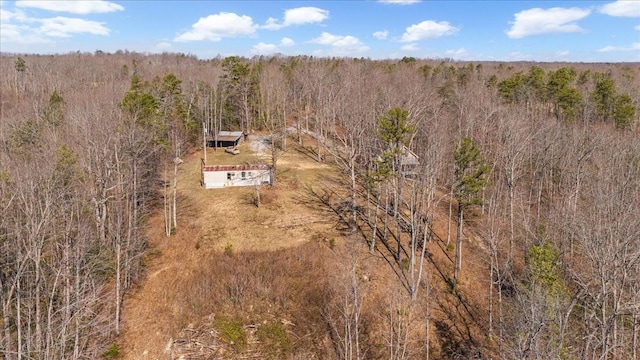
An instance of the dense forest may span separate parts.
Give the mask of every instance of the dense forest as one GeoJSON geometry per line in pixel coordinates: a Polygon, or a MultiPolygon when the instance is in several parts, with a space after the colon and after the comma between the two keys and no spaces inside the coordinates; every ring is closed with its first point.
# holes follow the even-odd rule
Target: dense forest
{"type": "Polygon", "coordinates": [[[380,358],[639,359],[640,349],[640,63],[478,63],[406,58],[399,60],[299,57],[231,57],[202,60],[181,54],[147,55],[122,51],[114,54],[2,55],[0,65],[0,253],[1,348],[5,359],[93,359],[105,356],[121,330],[123,298],[144,276],[148,249],[147,222],[152,213],[163,212],[166,237],[180,232],[174,183],[180,157],[201,146],[203,129],[265,134],[285,152],[287,141],[300,144],[307,133],[305,146],[313,150],[318,162],[330,162],[345,178],[338,212],[348,234],[367,252],[385,251],[399,290],[394,291],[397,311],[382,317],[383,305],[363,301],[365,288],[355,276],[327,294],[345,306],[334,308],[342,316],[316,316],[318,328],[327,328],[331,346],[311,348],[301,340],[287,348],[289,358],[363,359],[380,358]],[[439,338],[428,305],[434,296],[450,299],[451,308],[473,307],[458,313],[460,324],[449,323],[448,339],[439,338]],[[451,265],[436,277],[427,243],[441,242],[451,257],[451,265]],[[420,158],[418,167],[407,170],[404,160],[409,152],[420,158]],[[470,292],[465,277],[482,284],[470,292]],[[476,249],[470,258],[465,247],[473,240],[476,249]],[[469,273],[469,260],[483,273],[469,273]]]}

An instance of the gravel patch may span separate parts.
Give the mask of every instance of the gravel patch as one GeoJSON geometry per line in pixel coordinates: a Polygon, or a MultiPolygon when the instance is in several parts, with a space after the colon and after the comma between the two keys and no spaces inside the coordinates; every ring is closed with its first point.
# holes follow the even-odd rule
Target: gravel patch
{"type": "Polygon", "coordinates": [[[263,135],[255,135],[253,134],[248,137],[249,145],[250,149],[256,154],[260,157],[270,157],[270,141],[268,137],[263,135]]]}

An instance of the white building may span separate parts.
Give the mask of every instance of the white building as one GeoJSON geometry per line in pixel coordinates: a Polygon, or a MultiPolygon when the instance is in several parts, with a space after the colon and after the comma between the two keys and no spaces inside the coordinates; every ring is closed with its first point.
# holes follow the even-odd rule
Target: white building
{"type": "Polygon", "coordinates": [[[232,186],[238,186],[271,185],[273,173],[271,165],[257,164],[255,165],[210,165],[202,166],[202,186],[207,189],[216,188],[220,188],[232,186]]]}

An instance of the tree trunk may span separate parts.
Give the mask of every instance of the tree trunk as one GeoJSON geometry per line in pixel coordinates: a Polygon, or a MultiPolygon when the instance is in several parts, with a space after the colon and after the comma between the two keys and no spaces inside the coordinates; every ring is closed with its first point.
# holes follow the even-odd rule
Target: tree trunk
{"type": "MultiPolygon", "coordinates": [[[[75,319],[75,331],[73,353],[73,359],[80,359],[80,340],[81,318],[81,314],[76,314],[75,319]]],[[[76,255],[75,270],[75,301],[79,302],[81,298],[80,281],[81,272],[80,270],[81,266],[81,262],[78,255],[76,255]]],[[[81,313],[82,309],[79,309],[75,312],[81,313]]]]}
{"type": "MultiPolygon", "coordinates": [[[[430,360],[430,339],[431,335],[430,326],[430,285],[428,281],[428,276],[427,278],[425,288],[425,305],[426,309],[425,310],[425,328],[426,333],[425,340],[425,348],[426,352],[425,356],[425,360],[430,360]]],[[[426,243],[425,246],[426,248],[426,243]]]]}
{"type": "Polygon", "coordinates": [[[488,322],[488,332],[489,340],[493,340],[493,294],[494,282],[493,278],[494,268],[493,256],[492,255],[490,260],[489,279],[489,290],[488,301],[489,305],[488,322]]]}
{"type": "Polygon", "coordinates": [[[204,163],[206,166],[207,162],[207,147],[206,136],[207,134],[206,129],[206,125],[204,121],[203,120],[202,126],[203,124],[203,157],[204,163]]]}
{"type": "Polygon", "coordinates": [[[450,191],[449,198],[449,209],[448,213],[447,230],[447,241],[446,246],[449,246],[451,239],[451,225],[452,221],[453,201],[453,194],[454,186],[452,186],[450,191]]]}
{"type": "Polygon", "coordinates": [[[510,231],[508,251],[507,264],[507,268],[510,268],[513,260],[514,231],[514,200],[513,177],[513,172],[511,178],[508,185],[509,189],[509,211],[510,231]]]}
{"type": "Polygon", "coordinates": [[[178,230],[177,229],[177,185],[178,179],[177,175],[178,169],[178,164],[176,160],[174,163],[174,180],[173,189],[172,220],[172,227],[171,232],[173,233],[178,230]]]}
{"type": "MultiPolygon", "coordinates": [[[[53,353],[55,345],[57,345],[57,341],[54,341],[55,336],[52,328],[53,322],[53,316],[56,311],[54,308],[54,300],[56,296],[60,274],[63,269],[61,268],[57,270],[50,293],[48,295],[49,299],[47,309],[46,329],[45,336],[45,341],[44,358],[49,359],[54,357],[53,353]]],[[[67,324],[61,324],[63,329],[67,324]]],[[[64,350],[63,348],[61,354],[64,354],[64,350]]],[[[56,332],[56,334],[60,334],[62,332],[56,332]]]]}
{"type": "Polygon", "coordinates": [[[464,208],[459,202],[458,207],[458,222],[456,238],[456,248],[455,265],[454,272],[453,287],[455,288],[457,284],[458,276],[461,269],[462,255],[462,245],[463,225],[463,221],[464,217],[463,212],[464,208]]]}
{"type": "Polygon", "coordinates": [[[9,300],[4,298],[4,294],[0,294],[0,301],[2,301],[3,318],[4,342],[3,346],[6,352],[5,354],[6,360],[13,360],[13,354],[11,338],[11,332],[9,319],[9,308],[8,304],[9,300]]]}
{"type": "Polygon", "coordinates": [[[387,239],[388,241],[388,229],[389,207],[389,186],[387,182],[385,182],[385,198],[384,211],[383,232],[383,236],[382,238],[386,247],[388,247],[387,239]]]}
{"type": "Polygon", "coordinates": [[[117,236],[116,251],[116,275],[115,298],[115,317],[114,322],[115,332],[118,336],[120,332],[119,322],[120,324],[121,302],[121,281],[121,246],[119,236],[117,236]]]}
{"type": "Polygon", "coordinates": [[[170,208],[167,197],[167,181],[168,183],[167,174],[167,165],[165,161],[164,171],[164,175],[163,180],[164,180],[163,187],[163,210],[164,216],[165,232],[166,236],[170,236],[171,234],[170,208]]]}
{"type": "Polygon", "coordinates": [[[35,264],[35,278],[34,282],[35,288],[35,320],[34,318],[35,326],[35,343],[34,350],[36,354],[40,355],[41,351],[42,339],[42,318],[41,320],[42,312],[41,307],[43,302],[42,298],[41,271],[41,249],[39,248],[35,251],[36,255],[34,260],[35,264]]]}
{"type": "MultiPolygon", "coordinates": [[[[317,149],[317,162],[322,162],[323,160],[321,154],[321,135],[322,129],[317,127],[316,125],[315,133],[317,149]]],[[[317,125],[317,121],[316,119],[316,123],[317,125]]]]}
{"type": "Polygon", "coordinates": [[[397,255],[396,260],[399,261],[402,257],[402,250],[403,250],[401,241],[402,237],[402,227],[404,223],[404,220],[401,213],[402,191],[402,174],[400,173],[397,181],[396,188],[394,192],[395,197],[394,206],[394,214],[396,222],[397,250],[397,255]]]}
{"type": "Polygon", "coordinates": [[[352,231],[355,231],[357,227],[357,211],[358,207],[357,196],[357,190],[355,162],[355,154],[352,154],[350,158],[350,164],[349,162],[350,170],[351,187],[352,193],[352,231]]]}
{"type": "Polygon", "coordinates": [[[248,88],[244,90],[243,95],[243,105],[244,115],[246,123],[246,133],[249,134],[251,133],[251,123],[249,107],[248,96],[248,88]]]}
{"type": "Polygon", "coordinates": [[[638,359],[638,341],[640,330],[640,320],[638,317],[637,310],[635,309],[633,310],[632,321],[632,354],[631,358],[634,359],[638,359]]]}
{"type": "Polygon", "coordinates": [[[16,286],[16,321],[17,343],[17,359],[22,360],[23,347],[22,330],[22,326],[23,328],[21,313],[22,315],[21,303],[22,305],[21,290],[21,280],[19,277],[16,281],[17,285],[16,286]]]}
{"type": "Polygon", "coordinates": [[[372,255],[375,251],[375,247],[377,235],[377,228],[378,216],[380,204],[380,196],[381,190],[379,186],[378,193],[378,194],[374,200],[375,202],[375,208],[373,218],[372,232],[372,236],[370,246],[370,252],[372,255]]]}
{"type": "Polygon", "coordinates": [[[282,130],[283,128],[282,137],[282,151],[286,152],[287,150],[287,128],[286,109],[286,105],[283,105],[283,119],[282,130]]]}
{"type": "Polygon", "coordinates": [[[124,268],[125,270],[124,283],[124,287],[126,290],[129,286],[131,278],[131,259],[130,255],[132,243],[137,240],[138,208],[138,181],[137,177],[138,175],[137,168],[138,164],[136,159],[134,158],[132,162],[131,177],[131,186],[130,211],[128,215],[128,227],[127,240],[125,252],[124,268]]]}

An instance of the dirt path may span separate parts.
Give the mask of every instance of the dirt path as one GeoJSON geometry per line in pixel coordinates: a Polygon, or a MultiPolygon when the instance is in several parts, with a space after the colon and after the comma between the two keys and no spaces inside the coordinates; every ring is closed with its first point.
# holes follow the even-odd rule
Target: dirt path
{"type": "Polygon", "coordinates": [[[173,309],[171,300],[175,295],[171,294],[172,284],[185,278],[190,270],[190,264],[195,263],[194,240],[198,235],[190,231],[184,233],[179,236],[169,238],[154,229],[163,229],[163,223],[161,217],[154,217],[150,223],[150,257],[148,261],[147,276],[125,299],[123,306],[122,336],[124,359],[156,359],[167,358],[163,351],[170,343],[170,331],[176,308],[173,309]]]}

